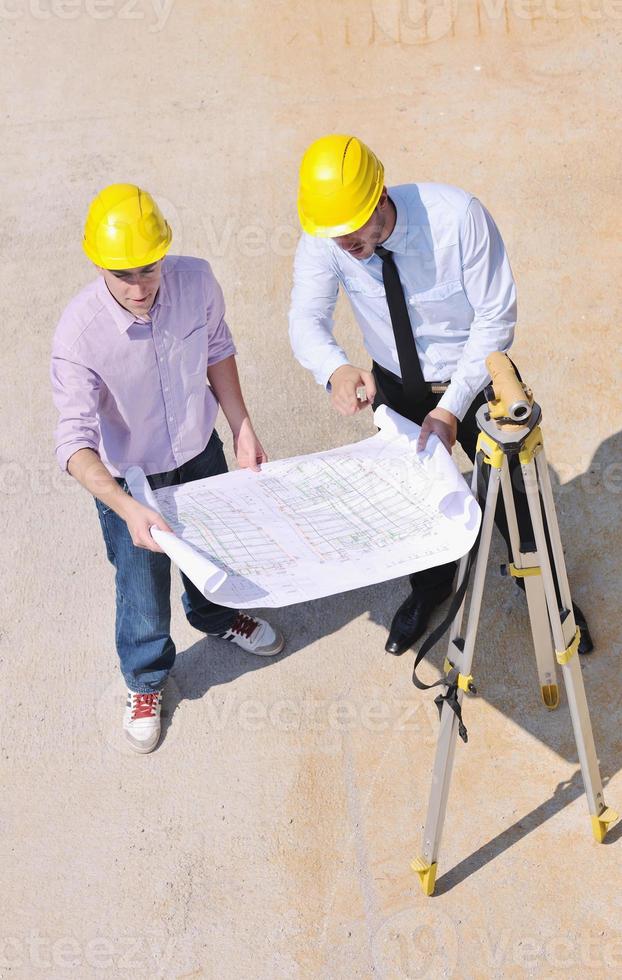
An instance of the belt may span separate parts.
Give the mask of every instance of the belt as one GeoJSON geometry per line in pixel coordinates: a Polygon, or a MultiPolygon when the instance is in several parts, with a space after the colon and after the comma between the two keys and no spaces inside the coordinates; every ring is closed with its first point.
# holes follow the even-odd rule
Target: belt
{"type": "MultiPolygon", "coordinates": [[[[193,462],[207,449],[208,442],[205,448],[196,456],[170,471],[166,471],[156,474],[147,475],[146,478],[152,490],[179,485],[181,481],[181,472],[182,468],[193,462]]],[[[113,477],[122,489],[126,489],[127,485],[124,477],[113,477]]]]}
{"type": "MultiPolygon", "coordinates": [[[[431,394],[442,394],[447,391],[451,381],[444,381],[442,382],[425,382],[426,387],[431,394]]],[[[385,375],[392,381],[402,386],[403,382],[401,377],[396,375],[376,362],[373,362],[373,371],[377,371],[380,375],[385,375]]]]}

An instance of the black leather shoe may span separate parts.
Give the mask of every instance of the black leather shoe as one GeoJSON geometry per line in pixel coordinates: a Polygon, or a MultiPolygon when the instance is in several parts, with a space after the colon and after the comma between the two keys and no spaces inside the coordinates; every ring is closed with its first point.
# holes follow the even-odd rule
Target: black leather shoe
{"type": "MultiPolygon", "coordinates": [[[[578,605],[573,600],[572,607],[576,625],[580,630],[580,640],[577,653],[583,655],[589,654],[593,651],[594,647],[590,632],[584,615],[578,605]]],[[[524,581],[520,578],[515,578],[515,582],[524,594],[525,590],[524,581]]]]}
{"type": "Polygon", "coordinates": [[[385,647],[386,652],[399,656],[412,646],[425,632],[433,609],[447,598],[452,592],[451,587],[447,590],[429,595],[416,590],[405,600],[394,615],[389,634],[385,647]]]}
{"type": "Polygon", "coordinates": [[[583,613],[576,603],[572,603],[574,617],[576,625],[580,630],[580,640],[578,648],[578,655],[584,655],[588,654],[593,651],[594,647],[590,632],[583,613]]]}

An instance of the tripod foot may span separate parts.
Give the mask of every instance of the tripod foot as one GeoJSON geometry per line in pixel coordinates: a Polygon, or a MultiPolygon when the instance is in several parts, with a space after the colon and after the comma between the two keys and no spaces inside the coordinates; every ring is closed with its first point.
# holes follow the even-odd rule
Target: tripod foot
{"type": "Polygon", "coordinates": [[[595,840],[600,843],[603,842],[610,826],[619,819],[619,814],[610,807],[607,807],[599,816],[591,816],[592,829],[595,840]]]}
{"type": "Polygon", "coordinates": [[[556,709],[559,705],[559,689],[557,684],[547,684],[541,686],[541,694],[544,705],[550,710],[556,709]]]}
{"type": "Polygon", "coordinates": [[[411,863],[411,868],[419,875],[420,883],[425,895],[430,896],[434,893],[436,877],[437,863],[427,864],[424,859],[417,857],[411,863]]]}

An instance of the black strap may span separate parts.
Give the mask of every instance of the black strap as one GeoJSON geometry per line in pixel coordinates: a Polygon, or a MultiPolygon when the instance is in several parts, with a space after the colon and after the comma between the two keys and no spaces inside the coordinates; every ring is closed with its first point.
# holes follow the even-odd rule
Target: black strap
{"type": "Polygon", "coordinates": [[[425,382],[418,355],[409,314],[402,286],[392,253],[379,244],[374,251],[382,260],[383,279],[388,307],[398,355],[405,398],[408,403],[418,403],[429,395],[429,387],[425,382]]]}
{"type": "Polygon", "coordinates": [[[519,382],[522,384],[522,378],[520,373],[517,367],[510,357],[507,354],[509,360],[512,365],[517,376],[519,382]]]}
{"type": "MultiPolygon", "coordinates": [[[[420,680],[416,672],[419,664],[446,632],[456,616],[467,590],[472,569],[476,559],[480,543],[482,528],[481,524],[475,541],[468,555],[464,576],[461,584],[454,594],[445,618],[428,636],[418,651],[416,655],[413,667],[413,683],[419,690],[427,690],[439,686],[447,686],[445,694],[439,694],[434,701],[441,715],[443,703],[447,703],[457,716],[460,736],[465,743],[468,741],[468,733],[462,721],[462,714],[461,705],[458,699],[458,683],[459,671],[453,667],[447,674],[431,684],[427,684],[420,680]]],[[[475,466],[483,464],[484,454],[480,452],[475,462],[475,466]]],[[[478,487],[478,499],[481,507],[481,495],[478,487]]]]}

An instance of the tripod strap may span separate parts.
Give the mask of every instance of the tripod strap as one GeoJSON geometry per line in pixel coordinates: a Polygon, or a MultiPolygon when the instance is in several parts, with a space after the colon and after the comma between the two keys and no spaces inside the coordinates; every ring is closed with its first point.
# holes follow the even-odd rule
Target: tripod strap
{"type": "Polygon", "coordinates": [[[454,684],[449,686],[444,694],[440,694],[435,698],[434,702],[438,709],[440,718],[442,711],[443,704],[445,703],[455,712],[458,722],[458,729],[459,735],[464,743],[468,743],[468,733],[462,719],[462,709],[457,697],[457,685],[454,684]]]}
{"type": "Polygon", "coordinates": [[[458,697],[458,685],[459,671],[453,667],[449,673],[430,684],[423,682],[417,675],[417,668],[428,653],[445,633],[452,622],[462,602],[467,589],[471,570],[479,547],[480,535],[479,533],[469,555],[462,583],[454,595],[445,618],[427,638],[417,653],[413,667],[412,683],[420,690],[428,690],[438,686],[446,686],[446,691],[436,697],[434,702],[439,710],[439,719],[445,702],[454,712],[458,720],[458,729],[460,737],[466,744],[468,740],[468,732],[462,720],[462,709],[458,697]]]}
{"type": "MultiPolygon", "coordinates": [[[[445,686],[448,690],[443,694],[439,694],[434,701],[441,714],[443,703],[447,703],[457,716],[458,720],[460,737],[466,743],[468,739],[468,733],[462,721],[461,706],[457,696],[459,688],[458,683],[459,672],[453,669],[445,676],[430,684],[421,681],[417,674],[417,668],[421,662],[447,631],[454,619],[462,603],[467,590],[472,569],[475,563],[480,544],[482,527],[480,523],[480,528],[474,544],[469,553],[462,582],[454,594],[445,618],[428,636],[418,651],[415,658],[412,677],[413,683],[419,690],[429,690],[438,686],[445,686]]],[[[480,473],[484,460],[484,454],[480,451],[477,456],[475,465],[480,467],[480,473]]],[[[478,503],[482,506],[480,488],[477,487],[478,503]]]]}

